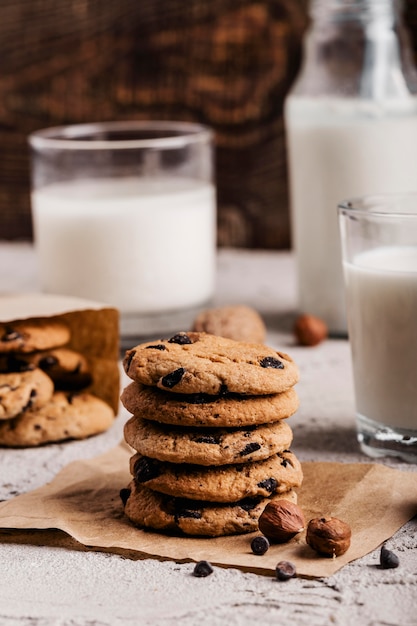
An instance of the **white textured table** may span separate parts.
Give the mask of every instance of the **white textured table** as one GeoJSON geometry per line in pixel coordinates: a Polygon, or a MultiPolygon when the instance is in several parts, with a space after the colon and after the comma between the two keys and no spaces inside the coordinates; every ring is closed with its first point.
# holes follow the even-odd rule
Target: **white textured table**
{"type": "MultiPolygon", "coordinates": [[[[271,578],[217,567],[213,575],[204,580],[191,576],[193,565],[153,560],[132,560],[116,555],[32,544],[21,545],[6,535],[0,536],[0,626],[65,626],[118,626],[124,624],[202,626],[253,624],[320,625],[388,625],[409,626],[417,624],[417,522],[414,518],[389,541],[389,547],[398,553],[402,563],[398,570],[380,570],[376,566],[379,556],[378,550],[348,565],[332,577],[324,580],[293,579],[281,584],[271,578]]],[[[348,341],[331,339],[314,348],[295,347],[291,332],[296,298],[293,259],[289,253],[222,250],[219,254],[219,265],[216,304],[247,303],[261,312],[268,326],[268,344],[288,351],[300,366],[301,378],[297,388],[301,406],[291,423],[294,433],[294,450],[301,461],[313,460],[355,462],[367,460],[358,450],[355,433],[352,384],[348,341]]],[[[0,501],[31,490],[50,481],[63,466],[76,459],[91,458],[113,447],[121,440],[123,425],[128,416],[122,409],[111,431],[88,440],[25,450],[0,450],[0,501]]],[[[37,290],[36,259],[31,245],[0,243],[0,293],[37,290]]],[[[417,469],[391,460],[386,464],[409,470],[417,469]]]]}

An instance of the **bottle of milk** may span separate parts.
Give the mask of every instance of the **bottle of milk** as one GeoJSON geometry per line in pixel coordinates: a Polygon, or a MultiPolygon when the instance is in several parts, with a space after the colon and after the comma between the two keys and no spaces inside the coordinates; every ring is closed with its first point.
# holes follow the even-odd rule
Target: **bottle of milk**
{"type": "Polygon", "coordinates": [[[346,326],[341,257],[336,206],[344,198],[384,192],[417,191],[417,75],[411,61],[411,51],[401,19],[400,4],[393,0],[311,0],[310,12],[312,20],[305,41],[303,65],[300,74],[285,103],[293,242],[296,257],[300,311],[316,315],[324,319],[333,335],[346,334],[346,326]]]}

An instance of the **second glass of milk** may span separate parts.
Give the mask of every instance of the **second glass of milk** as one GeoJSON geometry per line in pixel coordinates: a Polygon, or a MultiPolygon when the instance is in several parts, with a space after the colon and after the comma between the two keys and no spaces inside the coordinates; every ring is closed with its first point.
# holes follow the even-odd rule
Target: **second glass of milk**
{"type": "Polygon", "coordinates": [[[351,347],[356,405],[358,437],[362,450],[371,456],[396,456],[411,462],[417,462],[417,194],[395,194],[366,197],[342,203],[339,207],[339,217],[347,306],[348,328],[351,347]]]}
{"type": "Polygon", "coordinates": [[[32,152],[32,212],[42,291],[81,297],[109,304],[119,309],[121,316],[121,333],[126,339],[188,328],[196,311],[212,297],[215,283],[216,209],[213,160],[213,138],[210,130],[202,125],[178,122],[112,122],[46,129],[36,132],[29,139],[32,152]]]}

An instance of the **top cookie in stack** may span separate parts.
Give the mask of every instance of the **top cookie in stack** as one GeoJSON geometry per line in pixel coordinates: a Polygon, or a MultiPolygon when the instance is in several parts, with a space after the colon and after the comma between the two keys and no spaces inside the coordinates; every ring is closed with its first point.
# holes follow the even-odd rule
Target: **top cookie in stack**
{"type": "Polygon", "coordinates": [[[125,440],[136,452],[129,463],[133,481],[121,492],[126,514],[136,525],[162,530],[181,529],[185,534],[216,536],[257,530],[259,516],[270,498],[287,498],[296,502],[295,489],[302,483],[301,465],[289,448],[292,442],[292,431],[284,420],[298,409],[298,400],[294,387],[299,375],[297,366],[289,356],[260,344],[249,344],[199,332],[179,333],[170,339],[141,344],[127,352],[123,363],[126,373],[133,381],[122,393],[122,404],[134,415],[125,426],[125,440]]]}

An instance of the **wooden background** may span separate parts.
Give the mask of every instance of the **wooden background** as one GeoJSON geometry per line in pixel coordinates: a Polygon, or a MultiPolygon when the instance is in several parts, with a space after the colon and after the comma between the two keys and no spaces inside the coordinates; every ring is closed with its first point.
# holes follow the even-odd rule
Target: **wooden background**
{"type": "MultiPolygon", "coordinates": [[[[217,175],[219,207],[218,220],[218,240],[220,246],[276,249],[289,247],[290,239],[284,135],[282,112],[283,100],[298,70],[301,56],[300,41],[307,24],[306,0],[87,0],[0,0],[0,239],[30,239],[32,235],[29,201],[29,170],[27,136],[31,131],[53,125],[119,119],[179,119],[203,122],[213,127],[216,133],[217,175]]],[[[405,14],[417,50],[417,0],[407,0],[405,14]]]]}

